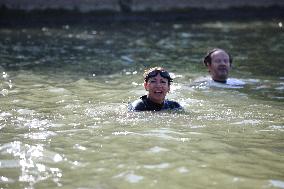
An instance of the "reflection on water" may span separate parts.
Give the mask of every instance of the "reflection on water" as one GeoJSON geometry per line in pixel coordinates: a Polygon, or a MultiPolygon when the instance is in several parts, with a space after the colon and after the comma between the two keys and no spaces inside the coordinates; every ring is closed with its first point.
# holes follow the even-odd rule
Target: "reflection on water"
{"type": "Polygon", "coordinates": [[[282,62],[283,58],[283,28],[276,22],[262,22],[242,23],[236,22],[219,22],[194,24],[183,23],[115,24],[111,25],[73,26],[65,25],[58,28],[40,28],[0,29],[0,132],[0,188],[170,188],[284,188],[283,145],[284,132],[283,107],[283,93],[284,87],[282,62]],[[127,112],[127,104],[145,93],[142,83],[142,74],[145,67],[163,65],[171,71],[176,80],[168,97],[181,103],[186,111],[182,113],[160,112],[143,112],[137,113],[127,112]],[[211,86],[206,83],[196,82],[207,75],[206,70],[201,63],[202,58],[207,49],[215,46],[230,50],[235,58],[232,77],[246,83],[240,87],[211,86]]]}

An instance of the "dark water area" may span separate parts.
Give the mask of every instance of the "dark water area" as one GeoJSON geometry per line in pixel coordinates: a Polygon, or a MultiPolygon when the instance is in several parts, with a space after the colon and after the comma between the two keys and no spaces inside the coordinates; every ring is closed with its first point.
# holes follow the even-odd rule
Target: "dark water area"
{"type": "Polygon", "coordinates": [[[283,57],[282,53],[283,45],[279,42],[283,37],[282,21],[284,16],[280,8],[273,8],[262,10],[263,9],[253,11],[244,9],[231,11],[227,10],[221,12],[204,10],[198,13],[193,11],[192,15],[187,13],[180,17],[178,13],[170,13],[167,18],[167,13],[134,13],[130,15],[103,13],[106,15],[95,16],[85,14],[70,12],[67,16],[57,11],[48,11],[44,12],[16,13],[6,14],[1,21],[2,32],[1,37],[3,52],[12,56],[0,64],[8,69],[27,68],[39,69],[52,66],[59,69],[63,63],[84,69],[89,70],[87,62],[95,61],[96,68],[93,72],[97,74],[113,73],[117,70],[121,70],[129,67],[128,63],[123,65],[120,57],[129,53],[138,57],[130,67],[140,65],[148,66],[156,63],[143,58],[146,54],[153,50],[170,55],[165,61],[159,62],[166,66],[172,64],[182,64],[177,66],[186,67],[193,64],[200,67],[200,62],[207,49],[215,47],[229,48],[237,58],[236,65],[239,70],[250,71],[254,74],[260,75],[283,76],[284,71],[282,65],[283,57]],[[179,45],[174,49],[160,48],[158,42],[160,38],[168,40],[173,45],[179,45]],[[107,62],[119,61],[106,70],[100,69],[107,62]],[[187,59],[197,57],[199,61],[191,60],[189,65],[177,59],[187,59]],[[238,58],[247,57],[249,61],[239,66],[238,58]],[[136,45],[137,39],[147,42],[146,46],[136,45]],[[100,54],[98,61],[90,58],[91,52],[93,56],[100,54]],[[20,58],[23,53],[26,60],[18,62],[16,57],[20,58]],[[129,47],[121,49],[121,45],[129,47]],[[181,26],[181,28],[175,28],[175,25],[181,26]],[[265,17],[260,22],[259,18],[265,17]],[[46,57],[46,53],[51,56],[46,57]]]}
{"type": "Polygon", "coordinates": [[[4,6],[0,7],[0,27],[6,26],[11,27],[20,27],[47,26],[49,27],[67,24],[70,25],[85,24],[87,25],[96,23],[103,24],[107,24],[116,22],[120,23],[139,22],[178,22],[182,21],[194,23],[217,20],[222,21],[241,21],[268,20],[279,21],[284,18],[284,8],[276,6],[268,7],[245,7],[221,9],[211,9],[199,8],[185,9],[162,11],[152,11],[118,12],[105,10],[97,11],[81,12],[78,10],[51,9],[39,10],[31,10],[9,9],[4,6]]]}

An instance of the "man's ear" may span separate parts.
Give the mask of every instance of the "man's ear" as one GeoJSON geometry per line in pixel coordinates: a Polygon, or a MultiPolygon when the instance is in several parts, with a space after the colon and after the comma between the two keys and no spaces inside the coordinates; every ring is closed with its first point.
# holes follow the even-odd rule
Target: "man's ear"
{"type": "Polygon", "coordinates": [[[147,92],[148,90],[148,86],[147,82],[144,82],[144,87],[147,92]]]}
{"type": "Polygon", "coordinates": [[[207,64],[207,68],[209,73],[211,72],[211,70],[210,67],[211,69],[211,64],[207,64]]]}

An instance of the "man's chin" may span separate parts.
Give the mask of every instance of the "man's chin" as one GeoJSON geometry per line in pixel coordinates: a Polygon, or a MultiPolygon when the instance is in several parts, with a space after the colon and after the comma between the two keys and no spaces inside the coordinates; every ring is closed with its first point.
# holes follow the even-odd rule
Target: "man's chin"
{"type": "Polygon", "coordinates": [[[223,80],[226,80],[228,77],[228,73],[226,72],[227,73],[220,74],[218,77],[223,80]]]}
{"type": "Polygon", "coordinates": [[[212,78],[213,80],[220,81],[226,81],[228,77],[226,76],[228,75],[220,75],[217,77],[212,78]]]}

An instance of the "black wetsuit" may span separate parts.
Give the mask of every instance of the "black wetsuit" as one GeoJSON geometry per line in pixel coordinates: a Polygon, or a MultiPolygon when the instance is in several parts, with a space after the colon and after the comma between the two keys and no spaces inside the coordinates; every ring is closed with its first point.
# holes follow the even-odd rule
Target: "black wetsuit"
{"type": "Polygon", "coordinates": [[[163,104],[159,104],[152,102],[148,97],[147,99],[147,95],[143,95],[145,96],[139,97],[141,98],[137,100],[130,104],[129,103],[128,110],[131,111],[153,111],[170,110],[183,110],[182,106],[177,102],[168,100],[165,100],[163,104]]]}

